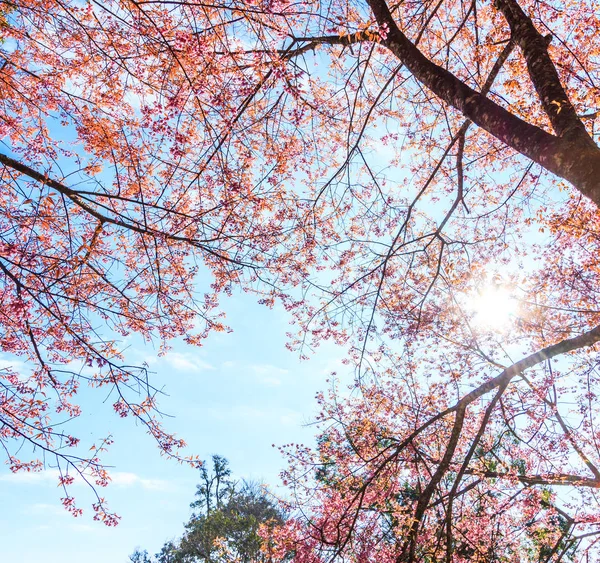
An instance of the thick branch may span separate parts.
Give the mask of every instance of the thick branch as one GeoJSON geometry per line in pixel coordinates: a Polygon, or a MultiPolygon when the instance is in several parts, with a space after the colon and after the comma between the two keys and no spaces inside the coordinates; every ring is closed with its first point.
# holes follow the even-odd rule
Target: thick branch
{"type": "Polygon", "coordinates": [[[409,543],[408,560],[413,561],[415,556],[417,544],[417,536],[421,523],[422,519],[429,504],[429,502],[439,483],[447,471],[450,465],[461,435],[466,411],[466,403],[457,409],[454,423],[445,453],[439,465],[426,488],[419,497],[412,526],[403,551],[406,549],[406,543],[409,543]]]}
{"type": "Polygon", "coordinates": [[[290,48],[285,50],[279,51],[283,59],[291,59],[308,51],[316,49],[319,45],[334,45],[349,46],[356,43],[366,41],[375,41],[379,38],[376,32],[368,30],[364,30],[353,33],[344,35],[330,35],[310,37],[293,37],[294,43],[302,43],[302,46],[294,49],[290,48]]]}
{"type": "Polygon", "coordinates": [[[507,382],[527,369],[554,357],[592,345],[600,341],[600,324],[589,331],[575,337],[564,340],[549,346],[535,353],[530,355],[509,367],[505,369],[502,373],[483,384],[466,395],[452,409],[457,409],[461,403],[468,404],[476,400],[483,395],[507,382]]]}
{"type": "Polygon", "coordinates": [[[600,341],[600,324],[589,331],[575,337],[564,340],[544,348],[526,357],[505,369],[497,376],[483,383],[462,397],[457,403],[432,417],[418,427],[394,447],[394,452],[388,461],[398,455],[407,447],[424,431],[438,421],[455,412],[462,410],[467,406],[496,388],[507,385],[513,378],[528,369],[542,362],[560,355],[591,346],[600,341]]]}
{"type": "Polygon", "coordinates": [[[515,479],[528,486],[540,485],[557,486],[573,486],[600,489],[600,479],[570,474],[525,475],[517,475],[506,472],[486,471],[467,469],[465,473],[481,477],[499,479],[515,479]]]}
{"type": "Polygon", "coordinates": [[[555,67],[548,53],[548,41],[535,27],[532,21],[525,13],[515,0],[496,0],[495,5],[501,11],[509,25],[513,40],[520,46],[526,61],[529,75],[538,95],[543,108],[550,120],[554,130],[559,137],[569,137],[595,147],[593,140],[586,130],[561,83],[555,67]]]}
{"type": "MultiPolygon", "coordinates": [[[[453,426],[444,455],[426,488],[419,497],[415,511],[414,521],[398,561],[409,560],[414,560],[416,545],[416,535],[432,495],[443,476],[449,469],[461,435],[467,406],[494,389],[499,389],[498,398],[513,378],[527,369],[556,356],[590,346],[600,341],[600,325],[580,335],[558,342],[534,353],[505,369],[499,375],[484,383],[469,393],[465,395],[453,406],[435,415],[416,429],[406,438],[396,446],[394,452],[387,462],[401,453],[408,445],[426,429],[436,422],[453,413],[455,417],[453,426]]],[[[567,484],[580,485],[596,488],[599,480],[586,477],[560,475],[552,484],[567,484]]],[[[550,484],[539,480],[535,476],[521,482],[531,485],[538,484],[550,484]]],[[[473,471],[474,473],[488,477],[501,477],[501,474],[473,471]]],[[[463,472],[470,474],[471,470],[464,468],[463,472]]],[[[485,416],[491,415],[491,409],[485,416]]],[[[553,479],[549,476],[547,480],[553,479]]]]}
{"type": "Polygon", "coordinates": [[[445,102],[461,112],[466,117],[508,146],[529,158],[549,171],[568,181],[582,193],[600,206],[600,150],[594,143],[583,142],[579,139],[557,137],[521,119],[486,97],[468,86],[453,74],[426,58],[398,27],[391,14],[385,0],[367,0],[379,25],[388,27],[389,31],[386,39],[379,41],[384,45],[402,62],[415,78],[445,102]]]}

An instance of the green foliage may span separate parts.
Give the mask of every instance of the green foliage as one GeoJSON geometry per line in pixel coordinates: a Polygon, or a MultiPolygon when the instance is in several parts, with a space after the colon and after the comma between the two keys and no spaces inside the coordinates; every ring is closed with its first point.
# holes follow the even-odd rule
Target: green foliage
{"type": "Polygon", "coordinates": [[[276,525],[284,522],[284,515],[275,502],[270,498],[262,487],[253,483],[232,481],[227,459],[216,455],[212,457],[213,467],[210,473],[204,464],[201,470],[201,482],[197,485],[196,498],[190,505],[195,511],[185,527],[185,532],[179,540],[166,542],[153,559],[149,559],[146,552],[136,551],[130,558],[133,563],[220,563],[226,561],[235,561],[241,563],[259,562],[263,560],[261,549],[262,541],[258,533],[261,524],[276,525]]]}
{"type": "Polygon", "coordinates": [[[235,484],[230,480],[231,472],[228,466],[228,461],[224,458],[214,454],[212,458],[213,464],[213,470],[210,474],[204,465],[200,468],[201,479],[201,483],[197,485],[196,500],[190,504],[190,507],[199,510],[201,515],[204,511],[208,516],[214,507],[218,510],[223,509],[223,504],[225,499],[230,496],[235,489],[235,484]]]}
{"type": "MultiPolygon", "coordinates": [[[[530,535],[530,539],[532,546],[529,553],[536,555],[539,561],[546,562],[552,561],[555,556],[558,560],[566,562],[574,560],[576,554],[577,542],[572,538],[573,526],[573,521],[558,513],[549,518],[548,527],[537,527],[530,535]]],[[[552,494],[549,489],[543,489],[541,497],[541,505],[547,508],[551,507],[550,503],[552,494]]]]}
{"type": "Polygon", "coordinates": [[[148,554],[147,550],[142,551],[137,548],[129,557],[131,563],[152,563],[151,559],[148,554]]]}

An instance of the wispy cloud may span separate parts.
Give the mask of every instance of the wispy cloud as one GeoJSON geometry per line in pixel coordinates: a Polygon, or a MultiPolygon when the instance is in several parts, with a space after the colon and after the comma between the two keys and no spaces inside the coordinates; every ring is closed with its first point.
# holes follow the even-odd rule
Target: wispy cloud
{"type": "Polygon", "coordinates": [[[22,370],[24,366],[24,363],[20,361],[10,360],[0,358],[0,370],[2,369],[6,369],[11,368],[15,370],[22,370]]]}
{"type": "Polygon", "coordinates": [[[38,472],[23,472],[0,474],[0,482],[7,482],[17,484],[40,484],[51,483],[56,484],[60,474],[58,470],[51,469],[38,472]]]}
{"type": "Polygon", "coordinates": [[[295,411],[290,410],[284,414],[280,415],[280,423],[284,426],[289,426],[298,427],[302,425],[304,421],[302,413],[295,411]]]}
{"type": "Polygon", "coordinates": [[[220,423],[225,422],[229,424],[244,425],[249,428],[258,425],[268,425],[276,427],[283,426],[296,428],[302,426],[304,422],[304,418],[301,412],[286,408],[282,408],[277,406],[270,406],[262,408],[248,405],[231,405],[233,406],[212,407],[203,410],[203,420],[209,418],[220,423]]]}
{"type": "Polygon", "coordinates": [[[170,481],[152,478],[144,478],[134,473],[126,472],[114,472],[110,474],[111,478],[111,484],[122,487],[140,486],[145,489],[149,490],[164,491],[169,491],[173,490],[174,486],[170,481]]]}
{"type": "Polygon", "coordinates": [[[25,380],[28,378],[31,373],[31,368],[29,367],[22,361],[10,358],[4,355],[0,354],[0,370],[11,370],[16,373],[20,374],[20,379],[25,380]]]}
{"type": "Polygon", "coordinates": [[[335,372],[342,371],[340,372],[348,371],[348,368],[340,357],[336,357],[328,360],[324,365],[320,373],[322,375],[328,376],[335,372]]]}
{"type": "Polygon", "coordinates": [[[53,517],[66,515],[68,514],[63,507],[59,504],[55,504],[35,503],[36,504],[27,505],[22,508],[21,513],[30,516],[44,516],[53,517]]]}
{"type": "Polygon", "coordinates": [[[215,370],[215,367],[209,363],[203,360],[196,355],[188,353],[169,352],[161,360],[169,365],[169,366],[178,371],[195,372],[211,370],[215,370]]]}
{"type": "Polygon", "coordinates": [[[281,385],[282,381],[281,377],[288,374],[289,370],[285,369],[269,364],[254,364],[248,367],[258,378],[259,382],[267,386],[277,386],[281,385]]]}
{"type": "MultiPolygon", "coordinates": [[[[145,478],[130,472],[116,472],[109,472],[110,480],[110,485],[126,488],[137,486],[147,490],[164,491],[172,491],[175,487],[170,481],[152,478],[145,478]]],[[[0,482],[7,482],[15,484],[42,485],[50,484],[56,486],[61,473],[56,469],[49,469],[39,472],[21,472],[4,474],[0,475],[0,482]]],[[[78,475],[73,475],[75,479],[73,485],[79,485],[84,484],[83,479],[78,475]]],[[[90,482],[93,482],[93,478],[90,478],[90,482]]],[[[43,505],[33,505],[40,507],[43,505]]]]}
{"type": "Polygon", "coordinates": [[[100,527],[87,524],[79,523],[72,523],[67,527],[75,532],[81,533],[81,532],[94,534],[96,535],[100,534],[106,530],[100,527]]]}

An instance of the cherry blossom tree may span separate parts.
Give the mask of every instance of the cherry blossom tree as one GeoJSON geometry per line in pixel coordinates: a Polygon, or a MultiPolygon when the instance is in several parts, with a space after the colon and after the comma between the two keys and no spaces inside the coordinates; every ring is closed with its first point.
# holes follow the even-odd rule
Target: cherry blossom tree
{"type": "MultiPolygon", "coordinates": [[[[596,351],[599,338],[598,269],[600,151],[594,127],[599,105],[599,12],[594,1],[556,2],[551,0],[306,2],[79,1],[26,0],[2,5],[0,71],[2,136],[0,210],[1,350],[27,361],[31,372],[7,367],[1,371],[0,440],[12,471],[40,469],[42,460],[16,456],[23,441],[52,456],[61,469],[65,506],[78,513],[67,487],[76,474],[100,487],[109,481],[98,452],[77,457],[77,439],[56,424],[79,414],[75,393],[81,384],[111,390],[117,415],[138,417],[166,454],[196,464],[178,452],[184,443],[161,427],[157,417],[156,392],[145,368],[129,366],[119,341],[132,332],[159,341],[165,350],[173,337],[198,345],[210,332],[226,330],[220,299],[240,286],[268,305],[283,304],[294,324],[289,345],[304,355],[326,338],[348,349],[346,370],[355,371],[356,382],[348,392],[335,384],[331,395],[323,396],[322,429],[316,451],[293,450],[288,479],[306,516],[287,523],[270,544],[278,553],[316,561],[329,557],[406,561],[554,561],[595,556],[599,517],[595,491],[600,485],[596,351]],[[198,284],[208,271],[213,280],[206,288],[198,284]]],[[[99,518],[115,524],[100,498],[95,506],[99,518]]]]}

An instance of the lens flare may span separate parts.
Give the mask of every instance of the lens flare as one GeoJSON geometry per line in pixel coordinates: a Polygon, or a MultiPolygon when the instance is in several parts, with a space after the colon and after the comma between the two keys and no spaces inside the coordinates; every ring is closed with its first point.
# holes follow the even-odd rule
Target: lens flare
{"type": "Polygon", "coordinates": [[[471,296],[468,306],[473,313],[473,317],[472,321],[478,328],[494,331],[504,331],[509,328],[517,312],[517,301],[508,289],[498,284],[491,284],[482,288],[471,296]]]}

